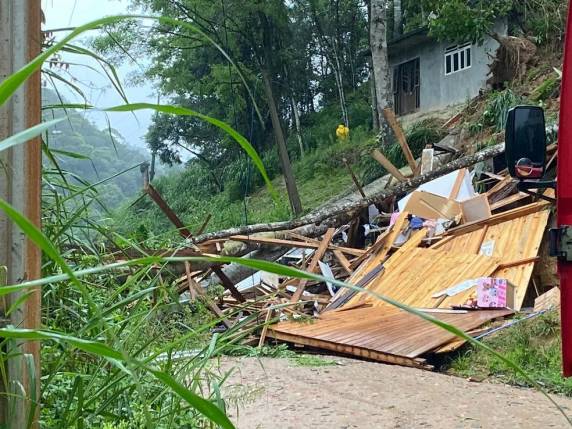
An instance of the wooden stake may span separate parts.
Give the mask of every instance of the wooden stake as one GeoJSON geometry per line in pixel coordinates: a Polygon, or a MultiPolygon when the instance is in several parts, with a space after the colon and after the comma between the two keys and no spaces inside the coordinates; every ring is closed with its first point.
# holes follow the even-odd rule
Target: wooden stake
{"type": "Polygon", "coordinates": [[[407,180],[405,176],[400,172],[398,168],[393,165],[378,149],[374,149],[372,153],[372,157],[382,165],[386,171],[394,177],[401,182],[403,182],[407,180]]]}
{"type": "Polygon", "coordinates": [[[416,163],[412,153],[407,143],[405,135],[395,116],[395,114],[391,108],[384,108],[383,113],[385,118],[392,129],[401,148],[414,175],[414,176],[418,175],[418,167],[416,163]]]}
{"type": "MultiPolygon", "coordinates": [[[[329,228],[323,237],[321,244],[315,252],[308,266],[307,271],[312,273],[315,272],[318,266],[318,262],[322,259],[335,232],[335,228],[329,228]]],[[[299,283],[297,288],[290,301],[294,303],[299,301],[305,288],[308,281],[306,279],[302,279],[299,283]]]]}

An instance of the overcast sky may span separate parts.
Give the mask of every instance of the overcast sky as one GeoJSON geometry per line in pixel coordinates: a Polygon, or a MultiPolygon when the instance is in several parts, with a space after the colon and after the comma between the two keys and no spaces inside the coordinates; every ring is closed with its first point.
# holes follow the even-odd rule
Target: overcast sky
{"type": "MultiPolygon", "coordinates": [[[[128,14],[129,0],[42,0],[42,9],[46,17],[45,30],[78,26],[105,16],[128,14]]],[[[79,65],[71,64],[69,72],[75,78],[88,98],[90,103],[98,107],[107,107],[121,104],[124,102],[114,89],[105,75],[93,71],[79,65]]],[[[109,114],[111,126],[119,131],[128,143],[145,148],[144,136],[150,123],[152,113],[148,111],[141,111],[136,113],[136,117],[131,113],[117,113],[109,114]]],[[[125,64],[118,69],[118,74],[123,82],[125,91],[130,102],[156,102],[158,98],[151,82],[135,88],[126,84],[128,74],[139,68],[137,64],[125,64]]],[[[99,113],[88,113],[89,119],[96,123],[99,128],[107,127],[105,116],[99,113]]],[[[64,57],[69,62],[79,62],[97,67],[97,63],[90,61],[84,57],[75,55],[64,57]]],[[[76,103],[82,100],[70,92],[66,92],[66,96],[76,103]]],[[[87,37],[96,36],[97,32],[89,32],[87,37]]],[[[67,33],[58,31],[57,36],[61,37],[67,33]]]]}

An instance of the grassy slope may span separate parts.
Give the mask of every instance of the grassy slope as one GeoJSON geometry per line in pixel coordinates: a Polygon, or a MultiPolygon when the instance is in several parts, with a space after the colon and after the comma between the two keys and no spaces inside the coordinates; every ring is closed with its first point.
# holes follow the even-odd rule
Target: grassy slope
{"type": "MultiPolygon", "coordinates": [[[[561,376],[560,333],[560,319],[557,311],[551,311],[535,318],[521,322],[511,327],[499,332],[484,340],[484,342],[517,364],[549,391],[572,396],[572,379],[566,379],[561,376]]],[[[487,379],[522,386],[529,386],[523,377],[515,373],[502,362],[482,350],[467,348],[458,353],[448,364],[448,372],[456,375],[478,379],[487,379]]]]}

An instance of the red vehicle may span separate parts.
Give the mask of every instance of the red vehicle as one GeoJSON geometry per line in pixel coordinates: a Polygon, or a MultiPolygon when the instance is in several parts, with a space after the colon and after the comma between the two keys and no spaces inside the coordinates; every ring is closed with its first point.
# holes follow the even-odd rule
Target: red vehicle
{"type": "Polygon", "coordinates": [[[507,121],[506,138],[506,157],[510,175],[520,179],[519,189],[530,194],[530,189],[556,188],[557,227],[550,230],[550,243],[551,255],[558,258],[558,269],[560,278],[561,312],[562,360],[564,377],[572,376],[572,8],[569,7],[568,14],[564,56],[558,136],[558,163],[556,180],[542,180],[545,170],[545,162],[546,134],[542,109],[534,106],[519,106],[511,110],[507,121]]]}

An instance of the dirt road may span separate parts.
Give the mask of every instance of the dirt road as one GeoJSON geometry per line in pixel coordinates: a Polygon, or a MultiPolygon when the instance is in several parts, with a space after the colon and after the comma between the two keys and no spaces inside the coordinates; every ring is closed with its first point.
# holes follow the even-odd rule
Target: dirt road
{"type": "MultiPolygon", "coordinates": [[[[236,368],[227,385],[224,395],[229,401],[231,418],[240,429],[361,428],[504,428],[561,428],[569,426],[561,413],[539,392],[496,384],[470,382],[462,379],[415,369],[333,357],[338,364],[324,367],[301,367],[287,359],[249,358],[227,359],[222,362],[222,369],[236,368]]],[[[568,415],[572,415],[572,399],[554,396],[557,402],[564,408],[568,415]]]]}

